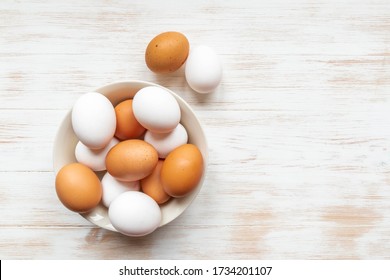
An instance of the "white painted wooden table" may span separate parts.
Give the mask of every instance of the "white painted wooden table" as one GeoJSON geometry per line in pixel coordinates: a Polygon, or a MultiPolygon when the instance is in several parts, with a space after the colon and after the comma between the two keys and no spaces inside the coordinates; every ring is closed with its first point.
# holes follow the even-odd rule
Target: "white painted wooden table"
{"type": "Polygon", "coordinates": [[[360,1],[208,1],[18,1],[0,0],[0,259],[341,259],[390,259],[390,2],[386,0],[360,1]],[[204,125],[210,146],[210,164],[203,189],[189,209],[178,219],[148,236],[134,239],[97,228],[78,215],[65,209],[56,198],[52,168],[52,145],[57,128],[66,113],[81,94],[108,83],[127,79],[140,79],[158,83],[179,93],[194,109],[204,125]],[[182,71],[166,76],[155,75],[146,68],[143,50],[155,35],[168,30],[183,31],[192,45],[203,44],[211,46],[220,54],[224,67],[223,83],[215,93],[205,96],[196,95],[187,85],[182,71]]]}

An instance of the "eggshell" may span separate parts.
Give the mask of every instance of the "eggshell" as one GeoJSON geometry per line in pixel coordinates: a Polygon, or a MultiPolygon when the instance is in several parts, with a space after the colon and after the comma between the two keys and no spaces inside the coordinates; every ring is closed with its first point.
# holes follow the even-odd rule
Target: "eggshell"
{"type": "Polygon", "coordinates": [[[188,139],[188,135],[185,128],[179,123],[177,127],[172,131],[168,133],[164,134],[159,133],[155,133],[148,131],[145,133],[144,140],[152,145],[157,151],[160,158],[165,158],[171,151],[180,146],[187,143],[188,139]]]}
{"type": "Polygon", "coordinates": [[[163,187],[167,194],[174,197],[180,197],[184,196],[193,190],[197,186],[201,179],[203,172],[203,158],[201,153],[195,145],[191,144],[185,144],[177,148],[170,153],[165,160],[162,166],[161,175],[161,180],[163,187]]]}
{"type": "Polygon", "coordinates": [[[143,88],[136,93],[133,99],[133,110],[135,117],[140,124],[147,129],[155,133],[167,133],[171,131],[180,123],[181,113],[179,105],[175,98],[165,89],[155,86],[149,86],[144,88],[143,88]]]}
{"type": "Polygon", "coordinates": [[[155,168],[151,174],[145,178],[141,180],[141,188],[144,193],[148,195],[155,200],[158,204],[162,204],[169,200],[170,196],[165,192],[162,185],[160,176],[163,163],[163,160],[159,160],[155,168]]]}
{"type": "Polygon", "coordinates": [[[99,204],[102,194],[102,188],[98,177],[91,169],[79,163],[71,163],[61,168],[56,177],[55,184],[58,197],[65,207],[73,211],[81,213],[90,211],[99,204]]]}
{"type": "Polygon", "coordinates": [[[124,192],[114,199],[110,205],[108,212],[109,218],[114,228],[124,235],[133,236],[143,236],[151,233],[158,227],[161,222],[162,214],[161,216],[161,211],[157,203],[149,196],[141,192],[124,192]]]}
{"type": "Polygon", "coordinates": [[[108,145],[102,149],[91,149],[86,146],[85,146],[80,140],[76,146],[75,151],[75,156],[77,160],[77,161],[85,165],[90,168],[94,171],[101,171],[106,170],[105,161],[106,156],[110,149],[114,146],[120,141],[115,138],[112,138],[108,145]]]}
{"type": "Polygon", "coordinates": [[[116,126],[115,137],[121,140],[134,139],[139,137],[145,132],[145,128],[141,126],[134,116],[132,104],[134,102],[130,99],[122,102],[115,106],[116,122],[116,126]]]}
{"type": "Polygon", "coordinates": [[[188,57],[189,49],[189,43],[186,37],[182,33],[176,32],[165,32],[158,35],[151,40],[147,47],[145,54],[145,60],[148,68],[154,72],[159,73],[166,73],[173,72],[180,68],[184,63],[188,57]]]}
{"type": "Polygon", "coordinates": [[[129,191],[139,191],[140,189],[140,185],[139,181],[128,182],[120,181],[117,180],[113,177],[107,172],[103,177],[101,182],[102,186],[102,201],[103,205],[107,207],[108,208],[112,201],[119,195],[124,192],[129,191]]]}
{"type": "Polygon", "coordinates": [[[106,157],[106,166],[109,173],[118,180],[123,181],[137,181],[151,174],[158,161],[158,156],[157,152],[152,145],[142,140],[136,139],[132,139],[123,141],[114,146],[109,152],[106,157]]]}
{"type": "Polygon", "coordinates": [[[72,109],[72,126],[75,133],[78,138],[83,144],[92,149],[103,149],[110,141],[114,135],[116,127],[116,120],[114,108],[110,101],[102,94],[95,92],[91,92],[83,95],[77,100],[72,109]]]}
{"type": "Polygon", "coordinates": [[[222,68],[220,60],[217,54],[208,46],[201,45],[191,49],[189,56],[186,63],[185,70],[185,74],[186,80],[190,87],[194,90],[199,93],[209,93],[215,90],[218,86],[222,78],[222,68]]]}

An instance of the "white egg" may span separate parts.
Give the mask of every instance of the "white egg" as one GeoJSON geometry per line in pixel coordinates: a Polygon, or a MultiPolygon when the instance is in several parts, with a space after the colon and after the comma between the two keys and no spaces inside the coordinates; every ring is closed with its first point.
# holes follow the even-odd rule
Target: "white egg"
{"type": "Polygon", "coordinates": [[[75,133],[78,138],[83,144],[92,149],[103,149],[110,141],[114,135],[116,127],[116,119],[114,107],[108,99],[102,94],[95,92],[91,92],[83,95],[77,100],[72,109],[72,126],[75,133]]]}
{"type": "Polygon", "coordinates": [[[101,182],[102,186],[102,204],[108,208],[113,200],[118,196],[123,193],[129,191],[139,191],[140,189],[140,185],[139,181],[126,182],[117,180],[107,172],[103,177],[101,182]]]}
{"type": "Polygon", "coordinates": [[[162,216],[160,208],[156,202],[149,196],[141,192],[131,192],[124,192],[114,199],[110,205],[108,212],[109,218],[114,228],[123,234],[130,236],[141,236],[146,235],[152,232],[160,225],[162,216]]]}
{"type": "Polygon", "coordinates": [[[75,150],[75,156],[78,162],[83,164],[90,168],[94,171],[101,171],[106,170],[105,160],[106,156],[110,149],[114,146],[120,141],[115,138],[112,138],[108,145],[102,149],[91,149],[89,148],[80,141],[77,144],[75,150]]]}
{"type": "Polygon", "coordinates": [[[215,90],[218,86],[222,78],[222,68],[220,60],[217,54],[208,46],[201,45],[195,47],[191,49],[188,57],[186,62],[185,71],[185,75],[187,82],[192,89],[199,93],[209,93],[215,90]]]}
{"type": "Polygon", "coordinates": [[[179,123],[176,128],[172,131],[168,133],[164,134],[159,133],[155,133],[148,131],[145,133],[144,140],[153,146],[157,151],[160,158],[165,158],[171,151],[180,146],[187,143],[188,139],[188,135],[184,126],[179,123]]]}
{"type": "Polygon", "coordinates": [[[141,125],[147,129],[155,133],[167,133],[173,130],[178,124],[181,117],[181,113],[179,105],[175,98],[166,90],[162,88],[154,86],[149,86],[144,88],[143,88],[136,93],[133,99],[133,108],[134,116],[141,125]]]}

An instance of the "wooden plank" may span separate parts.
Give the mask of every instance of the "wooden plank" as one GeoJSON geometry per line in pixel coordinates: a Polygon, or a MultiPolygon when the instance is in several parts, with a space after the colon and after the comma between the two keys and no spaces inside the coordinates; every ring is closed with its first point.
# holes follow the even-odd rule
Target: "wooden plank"
{"type": "MultiPolygon", "coordinates": [[[[385,236],[389,231],[380,232],[378,239],[352,238],[346,235],[336,238],[323,239],[318,235],[311,235],[321,232],[316,229],[309,229],[293,226],[285,227],[282,232],[279,228],[264,226],[230,227],[213,226],[205,227],[198,226],[194,227],[177,228],[173,230],[167,227],[160,229],[148,236],[139,238],[131,238],[101,229],[95,228],[2,228],[2,237],[0,241],[0,258],[5,259],[195,259],[336,259],[340,258],[354,259],[359,258],[388,259],[389,244],[385,236]]],[[[349,227],[340,227],[340,231],[349,227]]]]}

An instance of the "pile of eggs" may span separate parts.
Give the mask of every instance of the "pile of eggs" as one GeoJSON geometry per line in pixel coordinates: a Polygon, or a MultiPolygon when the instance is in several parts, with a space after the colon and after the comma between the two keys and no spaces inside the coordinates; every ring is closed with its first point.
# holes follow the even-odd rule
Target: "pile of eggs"
{"type": "MultiPolygon", "coordinates": [[[[67,208],[78,213],[90,213],[98,206],[102,205],[108,209],[108,218],[114,228],[125,235],[134,236],[142,236],[153,232],[162,222],[161,206],[173,198],[185,197],[194,190],[201,180],[204,167],[204,160],[198,147],[188,143],[188,135],[185,127],[180,123],[181,113],[179,105],[175,98],[164,87],[148,86],[139,90],[132,99],[124,100],[114,107],[108,98],[97,92],[86,93],[78,99],[72,110],[71,121],[73,130],[79,141],[74,149],[77,162],[68,164],[62,167],[57,174],[55,184],[58,197],[67,208]],[[97,175],[105,172],[101,178],[97,175]]],[[[159,34],[150,41],[145,52],[145,63],[151,71],[161,74],[174,72],[185,65],[185,77],[188,84],[194,91],[201,93],[210,93],[218,87],[222,77],[222,68],[218,56],[210,47],[202,45],[191,48],[187,39],[182,33],[170,31],[159,34]]]]}
{"type": "Polygon", "coordinates": [[[132,99],[124,100],[114,107],[105,96],[97,92],[86,93],[77,100],[72,110],[71,121],[74,132],[79,141],[74,149],[77,162],[68,164],[62,167],[57,174],[55,184],[58,197],[67,208],[75,212],[84,213],[91,211],[100,204],[108,208],[108,216],[112,225],[117,231],[130,236],[141,236],[151,233],[160,225],[162,217],[160,206],[173,198],[184,197],[191,193],[200,182],[204,167],[203,155],[196,146],[188,143],[188,135],[185,127],[180,123],[181,113],[179,105],[175,98],[165,89],[157,86],[148,86],[139,90],[132,99]],[[100,180],[97,174],[101,171],[106,171],[100,180]]]}

